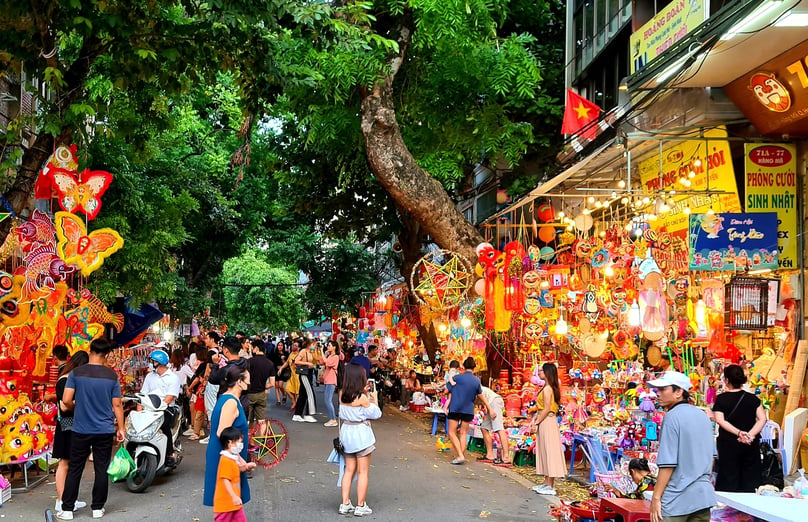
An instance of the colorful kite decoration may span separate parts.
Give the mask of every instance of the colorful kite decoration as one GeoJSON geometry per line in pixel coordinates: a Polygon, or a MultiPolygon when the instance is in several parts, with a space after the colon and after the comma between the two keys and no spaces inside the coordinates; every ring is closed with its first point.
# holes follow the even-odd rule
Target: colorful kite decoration
{"type": "Polygon", "coordinates": [[[124,241],[117,231],[109,228],[105,228],[93,231],[88,234],[84,222],[77,216],[68,212],[57,212],[55,221],[56,227],[56,235],[58,239],[57,250],[59,257],[66,263],[78,266],[83,276],[87,276],[100,267],[107,258],[123,246],[124,241]]]}
{"type": "Polygon", "coordinates": [[[113,178],[112,174],[104,171],[92,171],[86,169],[76,176],[75,172],[58,168],[48,173],[52,179],[58,194],[58,200],[62,210],[72,213],[79,209],[91,220],[95,218],[101,207],[101,197],[109,186],[113,178]]]}

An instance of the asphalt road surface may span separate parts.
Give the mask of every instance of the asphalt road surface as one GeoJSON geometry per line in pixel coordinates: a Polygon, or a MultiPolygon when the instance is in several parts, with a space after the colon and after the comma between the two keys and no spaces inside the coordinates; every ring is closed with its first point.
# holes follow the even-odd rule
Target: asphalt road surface
{"type": "MultiPolygon", "coordinates": [[[[474,456],[463,466],[451,466],[452,455],[448,452],[440,453],[435,446],[435,439],[412,414],[402,414],[393,406],[387,406],[381,419],[373,423],[378,446],[372,457],[368,503],[374,513],[363,518],[382,521],[456,521],[480,519],[494,521],[522,521],[553,520],[546,513],[553,498],[538,495],[529,490],[532,484],[512,472],[486,464],[472,462],[474,456]]],[[[256,469],[251,483],[252,500],[244,507],[249,521],[305,522],[344,519],[337,512],[342,497],[336,485],[338,465],[325,463],[338,428],[326,428],[321,423],[327,420],[324,413],[317,413],[318,423],[293,423],[288,408],[275,406],[274,392],[267,415],[284,423],[290,434],[290,447],[286,460],[270,470],[256,469]]],[[[143,494],[129,493],[124,483],[111,484],[104,520],[117,521],[155,520],[164,521],[212,521],[212,510],[202,505],[205,446],[183,439],[185,457],[179,468],[171,475],[161,477],[143,494]]],[[[47,508],[54,508],[55,488],[52,476],[30,492],[13,494],[12,502],[0,507],[0,520],[42,521],[47,508]]],[[[89,502],[93,478],[92,465],[87,465],[78,497],[89,502]]],[[[75,512],[75,520],[92,520],[90,507],[75,512]]],[[[322,402],[323,386],[316,389],[319,409],[323,411],[322,402]]],[[[351,498],[356,503],[355,488],[351,498]]]]}

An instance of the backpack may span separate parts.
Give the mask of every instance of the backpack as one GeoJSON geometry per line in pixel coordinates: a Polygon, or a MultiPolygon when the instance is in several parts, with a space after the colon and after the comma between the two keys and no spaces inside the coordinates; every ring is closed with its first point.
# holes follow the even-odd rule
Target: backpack
{"type": "Polygon", "coordinates": [[[772,448],[768,442],[761,442],[760,447],[762,467],[761,485],[770,484],[782,489],[784,485],[784,480],[783,469],[777,454],[772,448]]]}

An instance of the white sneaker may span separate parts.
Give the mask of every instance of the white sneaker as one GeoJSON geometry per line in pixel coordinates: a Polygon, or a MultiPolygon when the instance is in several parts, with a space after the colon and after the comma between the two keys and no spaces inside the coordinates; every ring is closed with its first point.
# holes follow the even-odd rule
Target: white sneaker
{"type": "Polygon", "coordinates": [[[188,429],[184,431],[182,435],[187,437],[193,434],[194,432],[192,428],[188,428],[188,429]]]}
{"type": "MultiPolygon", "coordinates": [[[[74,511],[75,510],[81,509],[87,506],[86,502],[76,500],[74,507],[74,511]]],[[[61,500],[57,500],[55,504],[55,507],[54,512],[57,512],[62,511],[62,502],[61,500]]]]}
{"type": "Polygon", "coordinates": [[[366,502],[364,505],[360,506],[356,506],[354,510],[354,515],[359,517],[372,514],[374,512],[369,507],[366,502]]]}
{"type": "Polygon", "coordinates": [[[399,410],[402,411],[408,411],[409,409],[409,407],[405,405],[401,405],[400,407],[399,405],[399,410]]]}
{"type": "Polygon", "coordinates": [[[62,520],[73,520],[73,512],[71,511],[58,511],[55,515],[57,519],[62,520]]]}
{"type": "Polygon", "coordinates": [[[303,419],[305,422],[314,423],[319,422],[314,417],[310,415],[307,415],[303,417],[303,419]]]}
{"type": "Polygon", "coordinates": [[[210,436],[208,436],[204,438],[199,440],[199,443],[205,445],[209,443],[210,436]]]}
{"type": "Polygon", "coordinates": [[[339,514],[343,514],[343,515],[352,513],[355,509],[355,508],[350,501],[346,504],[340,504],[339,509],[339,514]]]}
{"type": "Polygon", "coordinates": [[[105,508],[100,508],[102,509],[97,509],[93,510],[92,515],[93,519],[99,519],[103,517],[105,513],[105,508]]]}
{"type": "Polygon", "coordinates": [[[545,486],[545,487],[539,490],[535,490],[538,494],[555,496],[557,494],[556,490],[548,486],[545,486]]]}
{"type": "Polygon", "coordinates": [[[295,415],[292,417],[292,421],[297,422],[305,422],[305,421],[303,417],[298,415],[295,415]]]}
{"type": "Polygon", "coordinates": [[[542,485],[537,485],[531,488],[533,492],[540,493],[549,488],[550,487],[545,484],[540,484],[542,485]]]}

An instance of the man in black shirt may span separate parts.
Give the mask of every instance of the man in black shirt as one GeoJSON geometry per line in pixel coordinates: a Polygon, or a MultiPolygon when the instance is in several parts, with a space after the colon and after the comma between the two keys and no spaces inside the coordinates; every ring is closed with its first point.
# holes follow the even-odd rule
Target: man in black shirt
{"type": "MultiPolygon", "coordinates": [[[[223,342],[223,350],[222,354],[227,360],[226,364],[220,368],[215,365],[212,366],[208,380],[209,384],[215,385],[219,385],[218,395],[219,397],[227,390],[222,386],[227,370],[231,365],[236,365],[242,368],[249,369],[249,364],[247,359],[239,358],[239,352],[241,348],[241,343],[236,337],[230,336],[226,336],[223,342]]],[[[245,412],[249,410],[249,402],[246,394],[242,394],[240,398],[241,405],[245,412]]]]}
{"type": "Polygon", "coordinates": [[[276,367],[264,354],[263,343],[259,340],[254,341],[252,350],[253,356],[250,360],[249,368],[250,378],[250,385],[247,391],[249,406],[247,416],[251,428],[256,421],[266,420],[267,392],[275,386],[276,367]]]}

